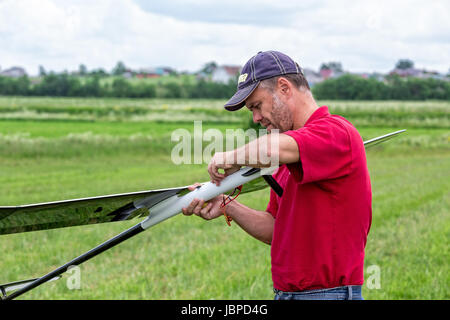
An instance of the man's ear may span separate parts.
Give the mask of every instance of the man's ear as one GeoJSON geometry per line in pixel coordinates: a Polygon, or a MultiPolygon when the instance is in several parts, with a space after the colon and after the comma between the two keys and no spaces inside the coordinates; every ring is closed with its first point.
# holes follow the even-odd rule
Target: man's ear
{"type": "Polygon", "coordinates": [[[288,98],[292,95],[292,84],[290,81],[283,77],[279,77],[277,83],[277,88],[280,94],[288,98]]]}

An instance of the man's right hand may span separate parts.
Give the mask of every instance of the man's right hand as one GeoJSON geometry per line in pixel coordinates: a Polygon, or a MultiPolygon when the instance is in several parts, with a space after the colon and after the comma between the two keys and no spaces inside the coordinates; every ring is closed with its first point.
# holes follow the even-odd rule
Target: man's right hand
{"type": "MultiPolygon", "coordinates": [[[[187,208],[182,208],[182,214],[189,216],[194,214],[206,220],[214,219],[222,215],[220,208],[220,206],[223,200],[223,195],[220,195],[206,202],[204,200],[196,198],[191,202],[187,208]]],[[[196,183],[188,187],[188,190],[193,191],[202,184],[196,183]]]]}

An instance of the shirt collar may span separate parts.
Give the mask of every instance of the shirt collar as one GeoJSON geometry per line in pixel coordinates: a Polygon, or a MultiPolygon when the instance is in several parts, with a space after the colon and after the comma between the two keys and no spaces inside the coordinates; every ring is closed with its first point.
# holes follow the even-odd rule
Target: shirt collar
{"type": "Polygon", "coordinates": [[[321,106],[310,116],[304,125],[305,126],[314,121],[323,117],[330,115],[330,113],[327,106],[321,106]]]}

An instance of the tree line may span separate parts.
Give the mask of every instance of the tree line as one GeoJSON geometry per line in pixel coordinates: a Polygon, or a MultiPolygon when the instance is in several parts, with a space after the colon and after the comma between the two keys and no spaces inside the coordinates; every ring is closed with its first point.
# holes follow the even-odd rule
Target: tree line
{"type": "Polygon", "coordinates": [[[41,77],[39,82],[33,82],[26,76],[17,78],[5,77],[0,76],[0,95],[74,97],[107,97],[132,98],[228,98],[234,94],[236,89],[236,82],[232,81],[227,84],[213,82],[201,79],[194,81],[166,81],[162,82],[134,81],[130,81],[122,77],[117,77],[110,81],[101,81],[106,78],[99,76],[79,77],[63,73],[64,74],[50,74],[41,77]]]}
{"type": "MultiPolygon", "coordinates": [[[[236,81],[231,81],[226,84],[209,81],[203,79],[192,81],[171,81],[159,82],[137,81],[132,82],[122,77],[118,77],[111,81],[100,81],[105,78],[99,76],[79,77],[63,73],[64,74],[49,74],[41,77],[39,82],[33,82],[26,76],[18,78],[0,77],[0,95],[29,96],[87,97],[153,98],[211,98],[228,99],[236,92],[236,81]]],[[[336,78],[328,79],[315,85],[312,89],[314,96],[318,99],[367,100],[422,100],[431,99],[450,100],[450,81],[436,79],[406,78],[391,76],[382,82],[375,79],[367,79],[354,75],[349,74],[336,78]]]]}
{"type": "Polygon", "coordinates": [[[355,75],[347,74],[337,78],[331,78],[315,85],[312,90],[314,95],[317,99],[346,100],[425,100],[429,99],[450,100],[450,81],[431,78],[417,78],[411,77],[403,78],[395,75],[387,77],[384,82],[371,78],[366,79],[355,75]]]}

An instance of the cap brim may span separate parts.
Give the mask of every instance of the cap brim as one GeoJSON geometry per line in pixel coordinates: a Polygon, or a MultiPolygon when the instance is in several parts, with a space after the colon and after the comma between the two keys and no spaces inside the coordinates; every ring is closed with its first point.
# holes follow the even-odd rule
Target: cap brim
{"type": "Polygon", "coordinates": [[[259,83],[259,81],[255,83],[238,90],[232,97],[224,106],[226,110],[231,111],[235,111],[240,109],[245,105],[245,101],[257,87],[259,83]]]}

